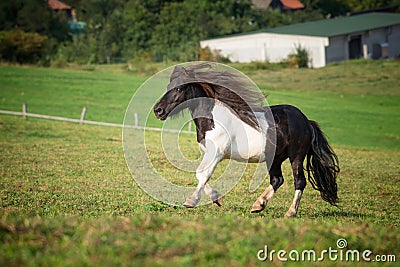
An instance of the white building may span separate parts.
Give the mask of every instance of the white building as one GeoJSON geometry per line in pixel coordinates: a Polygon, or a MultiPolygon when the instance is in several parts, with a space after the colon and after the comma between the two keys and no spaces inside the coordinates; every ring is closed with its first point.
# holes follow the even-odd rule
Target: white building
{"type": "Polygon", "coordinates": [[[310,57],[310,66],[315,68],[322,67],[330,63],[363,57],[368,58],[391,58],[400,55],[400,14],[378,13],[369,13],[360,15],[336,18],[297,24],[253,32],[238,34],[200,41],[201,48],[208,47],[235,62],[245,62],[260,61],[279,62],[287,58],[289,54],[294,53],[297,45],[307,49],[310,57]]]}

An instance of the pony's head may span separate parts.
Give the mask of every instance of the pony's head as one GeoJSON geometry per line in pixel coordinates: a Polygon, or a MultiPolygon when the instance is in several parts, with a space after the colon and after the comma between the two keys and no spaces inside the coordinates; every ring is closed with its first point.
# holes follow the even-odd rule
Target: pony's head
{"type": "Polygon", "coordinates": [[[189,108],[196,103],[191,100],[198,98],[207,97],[206,93],[200,85],[196,83],[191,83],[178,86],[169,90],[164,94],[160,100],[154,107],[154,112],[156,117],[161,120],[165,120],[168,116],[172,116],[177,114],[183,110],[189,108]]]}
{"type": "Polygon", "coordinates": [[[209,64],[203,63],[187,67],[176,65],[170,77],[170,82],[167,87],[167,92],[162,97],[160,101],[154,106],[154,112],[156,117],[161,120],[165,120],[168,116],[172,116],[177,114],[183,110],[192,107],[199,103],[194,103],[193,99],[207,97],[208,93],[203,90],[201,82],[204,77],[199,79],[198,74],[196,75],[195,70],[210,69],[211,67],[209,64]]]}

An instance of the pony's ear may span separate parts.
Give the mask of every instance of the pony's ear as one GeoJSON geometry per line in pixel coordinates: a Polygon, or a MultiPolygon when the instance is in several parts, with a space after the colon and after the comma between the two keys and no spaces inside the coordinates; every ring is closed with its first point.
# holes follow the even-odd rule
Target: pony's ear
{"type": "Polygon", "coordinates": [[[215,98],[215,92],[211,85],[210,85],[206,83],[198,83],[202,88],[207,96],[211,98],[215,98]]]}

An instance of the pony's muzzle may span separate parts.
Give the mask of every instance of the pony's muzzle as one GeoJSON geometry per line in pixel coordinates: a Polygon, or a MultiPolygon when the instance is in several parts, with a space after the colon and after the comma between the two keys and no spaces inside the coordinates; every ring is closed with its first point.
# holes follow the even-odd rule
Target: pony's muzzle
{"type": "Polygon", "coordinates": [[[154,108],[154,112],[157,119],[164,120],[165,120],[167,116],[166,115],[165,109],[159,106],[159,104],[157,104],[154,108]]]}

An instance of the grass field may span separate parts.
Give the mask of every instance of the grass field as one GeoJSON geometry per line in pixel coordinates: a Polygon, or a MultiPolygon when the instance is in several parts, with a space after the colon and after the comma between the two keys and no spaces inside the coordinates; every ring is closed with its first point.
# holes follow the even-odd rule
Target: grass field
{"type": "MultiPolygon", "coordinates": [[[[263,188],[252,194],[248,193],[249,180],[247,174],[224,199],[222,207],[202,206],[190,210],[166,205],[147,196],[134,182],[126,166],[121,145],[121,129],[42,120],[0,115],[0,193],[2,206],[0,212],[0,266],[105,266],[120,265],[125,266],[198,265],[247,266],[283,265],[274,254],[274,261],[260,262],[256,253],[267,245],[269,250],[315,250],[319,254],[324,250],[337,249],[336,241],[340,238],[347,239],[347,250],[372,250],[371,260],[377,255],[395,255],[398,262],[400,257],[400,209],[399,205],[400,185],[400,121],[400,61],[356,61],[317,69],[254,70],[245,65],[239,66],[267,93],[270,104],[289,103],[298,106],[311,118],[320,122],[339,157],[342,171],[338,180],[340,203],[339,207],[332,207],[321,199],[318,193],[307,185],[300,207],[298,217],[294,219],[283,219],[293,197],[291,172],[288,163],[284,167],[285,183],[270,202],[265,212],[258,214],[249,213],[252,204],[263,188]]],[[[28,102],[29,112],[78,118],[83,105],[88,107],[87,119],[122,123],[125,109],[134,91],[147,78],[124,71],[123,66],[100,66],[91,72],[74,69],[50,69],[2,66],[0,70],[0,109],[19,110],[23,102],[28,102]]],[[[195,176],[166,167],[157,145],[149,143],[151,155],[156,155],[165,174],[195,182],[195,176]]],[[[288,262],[289,265],[304,266],[334,264],[340,266],[355,265],[364,266],[366,262],[331,261],[326,255],[324,262],[288,262]]],[[[182,136],[183,154],[191,156],[199,152],[193,135],[182,136]]],[[[372,266],[397,266],[394,262],[375,262],[367,263],[372,266]]],[[[149,133],[149,139],[159,139],[159,133],[149,133]]]]}

